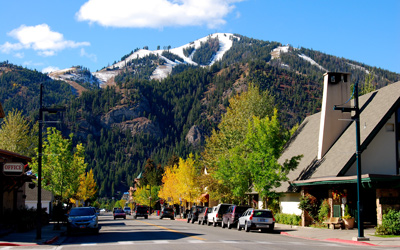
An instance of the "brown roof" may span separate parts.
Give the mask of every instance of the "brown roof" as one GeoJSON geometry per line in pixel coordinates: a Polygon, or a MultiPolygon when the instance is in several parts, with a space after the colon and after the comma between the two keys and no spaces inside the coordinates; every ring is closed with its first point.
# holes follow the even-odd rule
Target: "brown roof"
{"type": "MultiPolygon", "coordinates": [[[[297,169],[289,173],[288,177],[290,181],[343,175],[347,170],[355,161],[356,138],[355,131],[355,124],[353,121],[349,126],[321,160],[317,161],[317,155],[320,118],[320,112],[306,118],[300,126],[297,136],[292,139],[288,146],[279,159],[279,163],[283,163],[285,159],[288,159],[294,156],[303,154],[303,156],[297,169]]],[[[400,82],[396,82],[378,90],[359,97],[360,109],[360,123],[361,127],[360,132],[361,150],[366,148],[374,137],[400,105],[400,82]]],[[[292,191],[291,187],[287,181],[283,185],[275,190],[278,192],[288,192],[292,191]]]]}
{"type": "Polygon", "coordinates": [[[10,158],[17,159],[25,161],[25,163],[30,162],[31,160],[31,158],[23,155],[6,150],[0,149],[0,156],[4,156],[10,158]]]}

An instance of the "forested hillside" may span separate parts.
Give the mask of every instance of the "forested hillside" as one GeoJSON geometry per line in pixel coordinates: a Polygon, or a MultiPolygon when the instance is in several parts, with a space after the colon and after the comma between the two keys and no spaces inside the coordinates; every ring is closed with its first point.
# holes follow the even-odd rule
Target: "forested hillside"
{"type": "MultiPolygon", "coordinates": [[[[4,62],[0,64],[0,100],[6,112],[14,108],[22,110],[26,116],[35,121],[37,120],[39,101],[39,83],[45,83],[44,106],[61,105],[67,107],[62,124],[58,126],[66,136],[71,132],[75,134],[74,141],[83,143],[86,149],[86,159],[89,169],[93,169],[95,178],[99,186],[99,197],[110,197],[126,191],[143,168],[147,159],[151,158],[155,164],[163,166],[174,156],[186,157],[190,153],[200,153],[203,149],[204,137],[209,136],[212,130],[216,128],[227,108],[229,97],[246,90],[251,83],[263,90],[268,90],[270,95],[274,97],[281,121],[288,130],[301,122],[306,116],[319,111],[322,93],[322,82],[324,70],[331,71],[351,72],[353,81],[362,84],[370,71],[374,74],[374,85],[378,88],[400,80],[398,74],[345,59],[302,48],[298,49],[288,46],[288,51],[272,57],[271,52],[282,46],[279,42],[263,41],[236,35],[232,47],[224,54],[222,59],[207,67],[179,63],[173,67],[170,75],[160,80],[149,80],[155,68],[165,63],[164,59],[154,54],[125,62],[114,79],[115,85],[86,91],[77,97],[66,82],[51,80],[47,75],[4,62]],[[194,138],[199,138],[197,143],[193,143],[194,138]],[[310,63],[309,57],[316,63],[310,63]]],[[[206,65],[212,60],[220,45],[217,39],[209,39],[196,50],[189,46],[184,50],[185,56],[193,55],[193,61],[206,65]]],[[[167,50],[162,55],[169,60],[182,61],[180,57],[167,50]]],[[[123,57],[128,58],[132,53],[123,57]]]]}

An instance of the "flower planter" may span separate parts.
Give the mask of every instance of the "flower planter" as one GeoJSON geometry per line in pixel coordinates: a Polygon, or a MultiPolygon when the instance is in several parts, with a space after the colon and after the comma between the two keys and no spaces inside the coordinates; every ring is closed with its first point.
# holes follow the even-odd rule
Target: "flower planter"
{"type": "Polygon", "coordinates": [[[354,228],[355,218],[351,218],[349,219],[343,219],[344,223],[346,229],[352,229],[354,228]]]}

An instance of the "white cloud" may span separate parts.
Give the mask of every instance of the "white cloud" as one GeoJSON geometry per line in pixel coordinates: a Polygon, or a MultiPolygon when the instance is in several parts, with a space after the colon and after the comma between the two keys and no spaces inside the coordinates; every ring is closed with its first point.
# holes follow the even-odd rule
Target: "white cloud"
{"type": "Polygon", "coordinates": [[[24,58],[24,53],[16,53],[14,56],[21,59],[24,58]]]}
{"type": "Polygon", "coordinates": [[[18,43],[13,43],[7,42],[0,46],[0,51],[4,53],[9,53],[12,51],[16,51],[24,49],[32,49],[38,52],[39,55],[44,56],[52,56],[56,54],[56,52],[63,50],[67,48],[73,48],[85,46],[89,46],[91,44],[88,42],[76,42],[69,40],[65,40],[62,34],[58,32],[52,31],[47,24],[41,24],[34,26],[29,26],[21,25],[20,27],[9,32],[8,35],[17,40],[18,40],[18,43]]]}
{"type": "Polygon", "coordinates": [[[93,61],[93,62],[97,62],[97,56],[94,54],[87,53],[84,48],[81,48],[80,52],[80,56],[82,57],[86,57],[93,61]]]}
{"type": "Polygon", "coordinates": [[[47,67],[42,69],[42,73],[49,73],[60,70],[58,67],[50,66],[47,67]]]}
{"type": "Polygon", "coordinates": [[[97,23],[103,26],[117,27],[150,28],[161,28],[169,26],[197,26],[206,25],[210,28],[215,28],[226,23],[224,17],[236,7],[232,4],[243,0],[149,0],[116,0],[112,1],[106,0],[90,0],[80,7],[80,9],[76,14],[78,21],[88,21],[91,23],[97,23]]]}

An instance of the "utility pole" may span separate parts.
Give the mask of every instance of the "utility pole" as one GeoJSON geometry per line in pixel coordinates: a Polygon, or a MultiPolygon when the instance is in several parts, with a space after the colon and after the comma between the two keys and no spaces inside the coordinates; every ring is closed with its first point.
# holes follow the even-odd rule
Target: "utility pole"
{"type": "Polygon", "coordinates": [[[41,82],[40,86],[39,107],[39,119],[38,152],[38,186],[37,191],[38,189],[37,200],[37,222],[36,235],[36,239],[39,240],[42,238],[42,203],[41,205],[42,196],[41,198],[42,190],[41,184],[42,178],[42,138],[43,118],[43,114],[44,112],[48,112],[53,114],[59,112],[63,112],[67,109],[63,108],[44,108],[43,105],[42,101],[43,97],[43,85],[41,82]]]}

